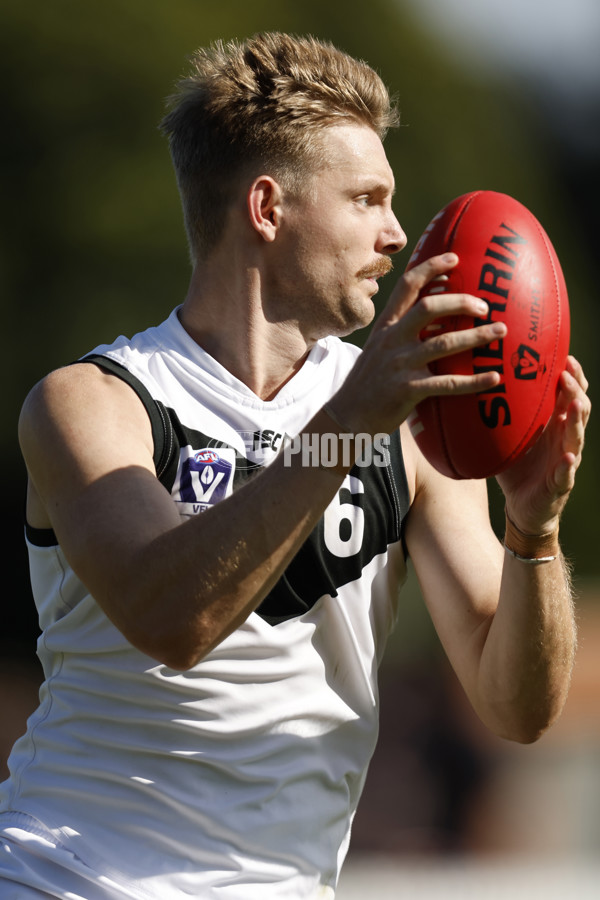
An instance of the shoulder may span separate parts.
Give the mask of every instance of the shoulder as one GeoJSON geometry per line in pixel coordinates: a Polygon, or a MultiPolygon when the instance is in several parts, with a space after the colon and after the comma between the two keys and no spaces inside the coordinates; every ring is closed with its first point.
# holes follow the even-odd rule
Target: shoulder
{"type": "Polygon", "coordinates": [[[21,411],[18,426],[19,441],[28,472],[36,487],[44,494],[47,486],[70,482],[87,482],[107,471],[134,463],[153,469],[152,455],[153,445],[150,421],[142,403],[135,393],[125,382],[93,365],[81,363],[55,370],[35,385],[26,398],[21,411]]]}
{"type": "Polygon", "coordinates": [[[77,363],[51,372],[31,389],[23,404],[19,421],[19,434],[22,439],[30,438],[32,427],[38,435],[40,428],[54,426],[60,429],[65,429],[74,435],[80,423],[88,426],[94,422],[106,425],[108,420],[116,422],[120,420],[138,426],[147,424],[143,406],[132,389],[121,379],[95,365],[87,363],[77,363]]]}

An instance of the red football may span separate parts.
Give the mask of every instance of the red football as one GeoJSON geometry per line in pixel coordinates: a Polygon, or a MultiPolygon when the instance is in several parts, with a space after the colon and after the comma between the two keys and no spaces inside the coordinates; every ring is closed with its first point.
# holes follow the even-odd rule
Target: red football
{"type": "Polygon", "coordinates": [[[488,317],[479,319],[461,316],[441,318],[427,331],[463,329],[490,321],[506,322],[507,335],[485,346],[436,361],[429,366],[437,374],[472,374],[493,370],[501,374],[501,382],[490,391],[454,397],[430,397],[419,403],[409,419],[411,431],[424,455],[439,471],[454,478],[483,478],[500,473],[526,452],[540,435],[553,412],[560,373],[564,370],[570,335],[568,296],[560,264],[548,236],[533,214],[513,197],[492,191],[474,191],[454,199],[434,217],[417,243],[407,268],[441,252],[454,251],[460,259],[456,267],[448,273],[448,281],[431,283],[424,292],[468,293],[483,298],[489,305],[488,317]]]}

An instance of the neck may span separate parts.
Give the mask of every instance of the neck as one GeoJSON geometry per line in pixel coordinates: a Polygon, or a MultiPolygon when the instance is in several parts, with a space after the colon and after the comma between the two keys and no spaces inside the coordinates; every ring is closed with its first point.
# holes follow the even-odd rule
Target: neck
{"type": "Polygon", "coordinates": [[[210,265],[194,269],[187,294],[180,315],[180,321],[187,332],[200,346],[262,400],[271,400],[302,366],[311,347],[293,322],[268,321],[265,315],[260,272],[252,268],[243,269],[242,275],[234,271],[230,261],[230,268],[210,265]],[[226,277],[221,277],[220,272],[226,272],[226,277]]]}

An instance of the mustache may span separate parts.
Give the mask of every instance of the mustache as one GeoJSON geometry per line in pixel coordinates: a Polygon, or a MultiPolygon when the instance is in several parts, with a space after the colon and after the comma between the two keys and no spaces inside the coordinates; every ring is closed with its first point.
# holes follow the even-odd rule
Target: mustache
{"type": "Polygon", "coordinates": [[[358,278],[378,278],[384,276],[393,270],[393,264],[390,257],[382,257],[381,259],[377,260],[362,268],[357,274],[358,278]]]}

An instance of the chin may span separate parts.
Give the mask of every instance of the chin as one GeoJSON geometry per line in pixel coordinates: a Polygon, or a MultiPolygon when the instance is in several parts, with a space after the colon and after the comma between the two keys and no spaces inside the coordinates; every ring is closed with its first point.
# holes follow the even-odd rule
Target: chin
{"type": "Polygon", "coordinates": [[[321,306],[320,314],[313,317],[309,325],[311,342],[330,336],[339,337],[346,337],[361,329],[370,325],[374,318],[376,310],[372,299],[364,295],[360,297],[348,297],[341,301],[337,309],[330,307],[326,309],[321,306]]]}
{"type": "Polygon", "coordinates": [[[337,329],[330,332],[331,336],[344,337],[348,336],[356,331],[366,327],[371,324],[375,316],[375,308],[372,302],[369,302],[368,308],[366,304],[360,308],[355,308],[347,313],[337,329]]]}
{"type": "Polygon", "coordinates": [[[349,320],[352,321],[352,331],[365,327],[371,323],[375,317],[376,310],[373,297],[372,296],[353,305],[348,311],[349,315],[349,320]]]}

